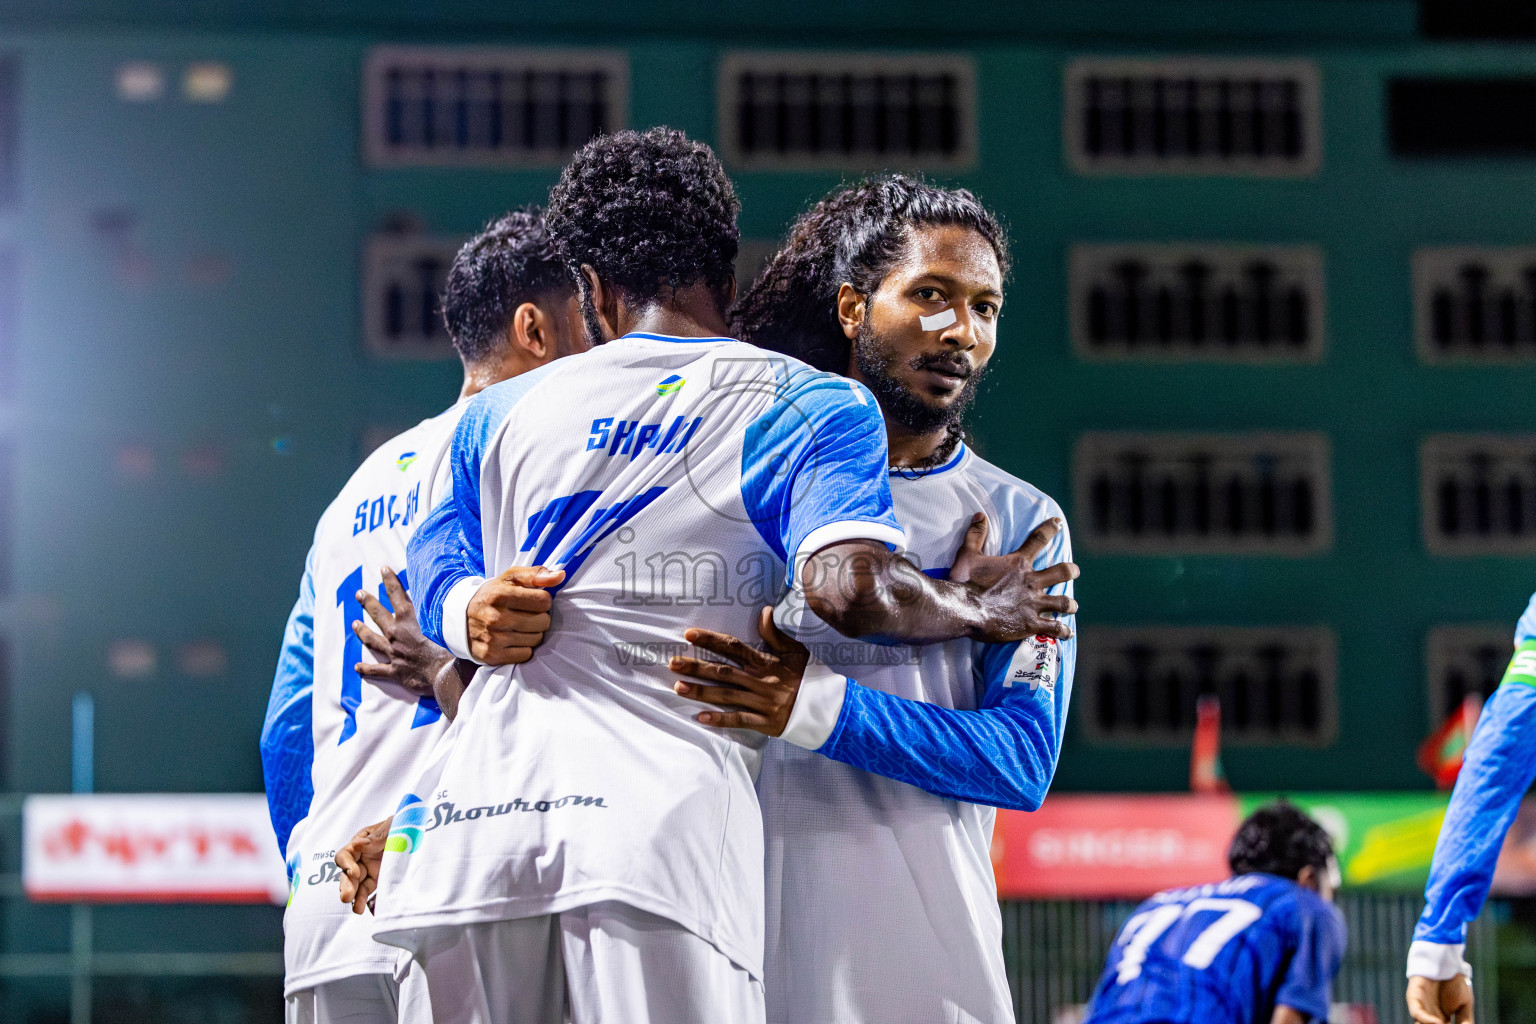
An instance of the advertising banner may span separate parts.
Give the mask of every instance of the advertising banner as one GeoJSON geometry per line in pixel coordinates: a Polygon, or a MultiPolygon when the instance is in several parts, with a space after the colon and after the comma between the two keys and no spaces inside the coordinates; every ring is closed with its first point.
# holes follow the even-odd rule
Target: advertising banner
{"type": "MultiPolygon", "coordinates": [[[[1434,848],[1448,803],[1447,793],[1408,792],[1384,793],[1285,794],[1286,798],[1319,822],[1332,836],[1345,888],[1402,891],[1422,890],[1427,879],[1434,848]]],[[[1281,794],[1243,794],[1239,796],[1241,819],[1262,805],[1279,798],[1281,794]]]]}
{"type": "MultiPolygon", "coordinates": [[[[90,795],[29,796],[23,810],[23,885],[28,897],[39,901],[284,903],[287,892],[285,873],[261,794],[181,795],[90,795]]],[[[998,811],[992,853],[1000,897],[1007,899],[1097,898],[1138,900],[1162,889],[1207,883],[1227,877],[1226,850],[1241,819],[1279,794],[1203,795],[1061,795],[1052,795],[1036,813],[998,811]]],[[[1345,888],[1412,892],[1422,890],[1448,801],[1443,792],[1285,794],[1333,835],[1345,888]]],[[[1536,798],[1526,798],[1503,847],[1492,889],[1496,896],[1536,896],[1536,798]]]]}
{"type": "Polygon", "coordinates": [[[1165,888],[1206,883],[1227,877],[1226,851],[1239,820],[1237,801],[1229,796],[1164,795],[1151,796],[1067,795],[1050,797],[1033,813],[998,811],[992,851],[1000,898],[1140,898],[1165,888]]]}
{"type": "MultiPolygon", "coordinates": [[[[1001,898],[1143,898],[1166,888],[1202,884],[1227,877],[1226,851],[1239,822],[1258,807],[1280,798],[1281,794],[1254,793],[1234,795],[1051,795],[1036,813],[998,811],[992,854],[1001,898]]],[[[1345,889],[1422,892],[1448,802],[1445,792],[1283,794],[1317,821],[1333,836],[1345,889]]],[[[1503,846],[1493,884],[1493,894],[1506,896],[1536,895],[1536,798],[1526,798],[1503,846]]]]}
{"type": "Polygon", "coordinates": [[[287,894],[285,869],[272,831],[264,797],[259,794],[188,795],[89,795],[28,796],[23,807],[23,886],[29,898],[40,901],[285,903],[287,894]]]}

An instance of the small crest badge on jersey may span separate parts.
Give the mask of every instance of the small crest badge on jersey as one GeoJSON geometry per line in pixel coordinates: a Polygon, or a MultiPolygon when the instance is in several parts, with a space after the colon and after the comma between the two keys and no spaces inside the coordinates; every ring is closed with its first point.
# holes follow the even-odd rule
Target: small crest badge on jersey
{"type": "Polygon", "coordinates": [[[1024,638],[1014,656],[1010,672],[1005,682],[1005,687],[1027,684],[1033,692],[1043,688],[1047,694],[1053,694],[1059,672],[1060,658],[1059,646],[1055,638],[1043,635],[1024,638]]]}

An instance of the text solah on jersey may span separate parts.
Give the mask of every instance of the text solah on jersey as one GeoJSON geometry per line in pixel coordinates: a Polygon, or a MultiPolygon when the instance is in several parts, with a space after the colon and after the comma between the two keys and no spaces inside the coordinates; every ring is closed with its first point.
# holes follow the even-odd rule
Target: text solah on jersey
{"type": "Polygon", "coordinates": [[[419,480],[408,493],[382,495],[360,502],[355,509],[352,536],[384,527],[410,526],[418,515],[421,484],[419,480]]]}

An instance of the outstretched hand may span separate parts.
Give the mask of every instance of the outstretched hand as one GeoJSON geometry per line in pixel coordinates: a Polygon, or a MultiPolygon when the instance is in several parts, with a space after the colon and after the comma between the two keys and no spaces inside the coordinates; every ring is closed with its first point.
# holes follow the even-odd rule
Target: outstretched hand
{"type": "Polygon", "coordinates": [[[1015,552],[1004,555],[988,555],[983,551],[990,527],[985,513],[975,513],[953,561],[950,580],[970,584],[981,589],[983,601],[995,610],[997,622],[989,636],[979,637],[990,642],[1005,642],[1031,635],[1044,635],[1063,640],[1071,638],[1072,630],[1061,618],[1078,612],[1077,601],[1066,595],[1048,594],[1048,588],[1075,580],[1081,574],[1073,562],[1061,562],[1036,572],[1033,562],[1065,525],[1060,518],[1050,518],[1035,528],[1015,552]]]}
{"type": "Polygon", "coordinates": [[[797,640],[780,631],[773,620],[771,606],[761,610],[757,629],[768,650],[762,651],[733,636],[703,629],[689,629],[683,636],[692,645],[732,660],[734,665],[688,657],[673,657],[668,664],[672,671],[700,682],[677,681],[673,686],[676,693],[719,709],[704,711],[695,716],[701,723],[722,729],[741,728],[778,738],[787,727],[809,658],[809,650],[797,640]]]}
{"type": "Polygon", "coordinates": [[[353,913],[359,915],[372,908],[372,897],[378,886],[380,868],[386,840],[392,825],[393,816],[364,828],[336,852],[334,861],[342,873],[340,879],[340,901],[351,904],[353,913]]]}
{"type": "Polygon", "coordinates": [[[380,572],[392,607],[386,608],[376,596],[364,590],[356,592],[357,600],[378,628],[377,633],[361,620],[351,623],[352,631],[378,660],[374,662],[361,661],[354,666],[358,674],[368,680],[392,682],[419,696],[434,696],[433,683],[446,663],[454,660],[451,653],[426,638],[421,631],[414,605],[395,572],[385,565],[380,572]]]}

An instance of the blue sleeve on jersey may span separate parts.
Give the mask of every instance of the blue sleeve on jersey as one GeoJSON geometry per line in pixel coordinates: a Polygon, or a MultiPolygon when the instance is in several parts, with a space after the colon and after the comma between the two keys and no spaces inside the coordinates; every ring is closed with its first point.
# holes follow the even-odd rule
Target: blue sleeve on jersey
{"type": "MultiPolygon", "coordinates": [[[[1057,643],[1059,666],[1054,687],[1032,686],[1026,681],[1014,685],[1014,659],[1026,642],[983,646],[975,668],[984,696],[977,711],[956,710],[897,696],[849,682],[839,720],[820,753],[850,765],[915,786],[936,795],[985,805],[1031,811],[1042,803],[1056,770],[1075,671],[1075,638],[1057,643]]],[[[1037,569],[1071,559],[1069,539],[1064,529],[1036,560],[1037,569]]],[[[1071,592],[1069,583],[1051,592],[1071,592]]],[[[1023,651],[1026,658],[1032,653],[1033,643],[1023,651]]]]}
{"type": "Polygon", "coordinates": [[[797,367],[780,387],[774,401],[747,430],[743,442],[741,494],[749,517],[769,547],[793,569],[793,558],[806,538],[818,528],[846,521],[868,522],[899,531],[892,505],[887,474],[888,448],[883,418],[872,395],[862,385],[839,376],[797,367]]]}
{"type": "Polygon", "coordinates": [[[471,400],[456,428],[450,451],[451,493],[443,498],[410,538],[407,551],[408,573],[423,635],[443,646],[442,613],[444,600],[455,584],[464,579],[486,575],[480,505],[481,466],[491,440],[516,403],[543,374],[536,370],[486,388],[471,400]]]}
{"type": "MultiPolygon", "coordinates": [[[[1490,885],[1503,840],[1536,773],[1536,680],[1528,673],[1515,671],[1521,658],[1531,656],[1530,648],[1521,648],[1500,686],[1486,703],[1466,753],[1437,842],[1425,894],[1426,906],[1414,931],[1414,940],[1453,945],[1465,942],[1466,926],[1479,914],[1490,885]]],[[[1536,597],[1522,619],[1515,638],[1522,646],[1533,639],[1531,627],[1536,626],[1536,597]]]]}
{"type": "Polygon", "coordinates": [[[1532,595],[1526,609],[1517,623],[1514,641],[1516,645],[1532,639],[1536,639],[1536,594],[1532,595]]]}
{"type": "Polygon", "coordinates": [[[295,825],[306,816],[313,797],[312,767],[314,758],[312,697],[314,660],[313,633],[314,594],[313,571],[314,548],[310,549],[298,597],[288,620],[260,740],[260,748],[269,812],[281,853],[286,856],[288,840],[295,825]]]}
{"type": "Polygon", "coordinates": [[[1341,965],[1346,941],[1345,926],[1337,909],[1319,897],[1298,892],[1296,907],[1296,947],[1275,999],[1276,1005],[1288,1006],[1320,1022],[1328,1020],[1332,983],[1341,965]]]}
{"type": "Polygon", "coordinates": [[[424,636],[440,645],[445,644],[442,627],[443,602],[453,586],[462,579],[484,575],[483,552],[471,547],[470,538],[480,540],[478,510],[465,508],[472,503],[456,503],[456,491],[443,499],[412,535],[407,546],[407,573],[415,585],[411,593],[417,604],[419,625],[424,636]]]}

